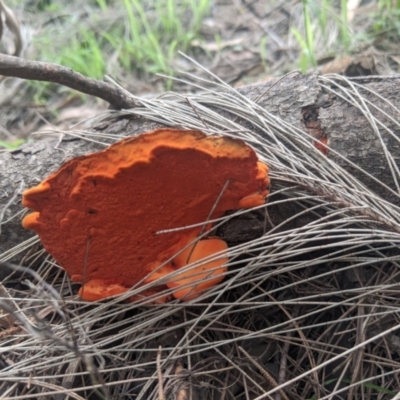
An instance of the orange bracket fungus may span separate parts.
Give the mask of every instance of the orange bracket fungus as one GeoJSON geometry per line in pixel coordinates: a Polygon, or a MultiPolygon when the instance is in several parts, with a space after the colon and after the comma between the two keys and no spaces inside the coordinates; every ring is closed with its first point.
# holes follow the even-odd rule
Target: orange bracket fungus
{"type": "Polygon", "coordinates": [[[223,240],[216,238],[196,239],[203,229],[201,223],[223,216],[226,211],[252,207],[264,204],[269,184],[267,167],[259,161],[253,149],[240,140],[228,137],[208,136],[200,132],[169,129],[160,129],[120,141],[102,151],[72,159],[37,186],[23,192],[23,205],[33,210],[23,221],[23,226],[37,232],[45,248],[67,272],[73,281],[83,283],[79,293],[84,300],[94,301],[125,292],[137,284],[152,282],[180,269],[189,263],[197,262],[195,267],[165,278],[158,290],[170,288],[174,297],[185,300],[194,298],[223,279],[227,261],[227,245],[223,240]],[[218,252],[223,255],[216,260],[203,263],[199,261],[218,252]],[[198,224],[198,226],[183,230],[174,229],[198,224]],[[163,234],[156,233],[163,230],[169,230],[163,234]]]}

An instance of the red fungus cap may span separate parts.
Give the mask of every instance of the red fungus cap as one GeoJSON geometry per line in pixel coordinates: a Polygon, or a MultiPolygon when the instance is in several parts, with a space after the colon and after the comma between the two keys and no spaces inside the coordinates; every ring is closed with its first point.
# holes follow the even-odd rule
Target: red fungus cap
{"type": "MultiPolygon", "coordinates": [[[[188,131],[169,129],[160,129],[120,141],[102,151],[72,159],[37,186],[25,191],[23,195],[23,205],[35,211],[24,218],[23,226],[37,232],[45,248],[69,274],[72,280],[84,284],[79,293],[84,300],[92,301],[123,293],[146,277],[152,271],[156,271],[147,281],[151,281],[216,252],[226,250],[226,243],[219,239],[210,239],[201,241],[160,269],[156,269],[187,245],[201,232],[200,227],[158,235],[157,232],[205,222],[213,208],[211,219],[221,217],[226,211],[252,207],[264,204],[269,184],[267,167],[259,162],[253,149],[240,140],[228,137],[208,136],[198,131],[188,131]]],[[[221,256],[219,263],[211,262],[199,267],[193,286],[182,290],[177,289],[173,293],[176,298],[193,298],[206,289],[222,280],[226,267],[227,257],[221,256]],[[205,280],[206,284],[199,284],[198,280],[205,280]],[[212,271],[208,274],[204,272],[207,268],[212,271]]],[[[166,285],[171,288],[190,282],[186,273],[167,281],[166,285]]]]}

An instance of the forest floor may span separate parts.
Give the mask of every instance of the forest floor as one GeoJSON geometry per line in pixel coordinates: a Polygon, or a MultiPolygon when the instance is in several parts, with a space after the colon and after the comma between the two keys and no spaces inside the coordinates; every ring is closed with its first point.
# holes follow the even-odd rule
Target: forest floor
{"type": "MultiPolygon", "coordinates": [[[[33,330],[3,337],[0,371],[9,381],[0,382],[2,393],[14,393],[16,398],[34,398],[39,393],[62,395],[64,389],[89,399],[112,398],[130,399],[146,392],[159,399],[155,389],[163,379],[156,375],[162,368],[157,364],[163,356],[166,387],[176,388],[182,381],[209,395],[198,398],[247,400],[264,398],[263,393],[283,382],[288,388],[268,398],[301,400],[360,398],[386,400],[394,398],[399,387],[399,336],[393,333],[398,328],[398,252],[396,231],[381,232],[366,218],[357,221],[361,233],[354,233],[347,208],[334,201],[322,205],[319,224],[310,224],[309,230],[276,233],[276,242],[252,243],[250,250],[236,247],[238,264],[229,270],[234,277],[245,259],[252,275],[244,275],[214,303],[183,305],[177,302],[157,307],[153,303],[135,306],[117,301],[89,304],[77,299],[77,284],[71,284],[58,266],[36,247],[26,257],[32,265],[39,260],[43,265],[38,269],[52,286],[37,286],[47,297],[32,284],[32,298],[25,287],[13,286],[15,304],[29,304],[23,309],[33,330]],[[52,291],[49,287],[56,287],[66,301],[59,307],[52,291]],[[344,241],[338,249],[324,245],[324,240],[341,242],[344,229],[344,241]],[[110,389],[116,397],[103,396],[100,389],[110,389]],[[302,248],[303,243],[312,243],[309,253],[302,248]],[[161,345],[165,354],[155,355],[161,345]],[[291,386],[290,382],[304,375],[291,386]],[[375,231],[382,235],[377,241],[375,231]]],[[[235,87],[276,78],[296,70],[349,76],[391,75],[399,73],[400,3],[388,1],[340,1],[333,7],[329,1],[261,0],[179,0],[71,1],[63,5],[51,0],[6,0],[9,14],[2,12],[0,51],[33,60],[57,63],[99,80],[107,75],[136,96],[153,99],[169,91],[187,94],[206,91],[211,85],[206,81],[220,79],[235,87]],[[186,83],[193,78],[204,79],[199,87],[186,83]]],[[[81,126],[90,126],[91,118],[108,109],[107,103],[58,85],[4,77],[0,82],[0,151],[15,150],[21,143],[33,141],[36,133],[51,129],[66,130],[82,121],[81,126]]],[[[291,186],[293,197],[317,214],[319,197],[309,193],[300,184],[291,186]]],[[[323,183],[348,190],[360,197],[364,187],[346,187],[344,177],[333,169],[323,183]]],[[[297,159],[293,158],[282,163],[285,167],[309,164],[311,158],[305,153],[297,159]]],[[[279,138],[286,132],[276,125],[273,132],[279,138]]],[[[265,126],[272,126],[268,117],[257,115],[265,126]]],[[[281,200],[269,196],[265,208],[281,200]]],[[[316,163],[308,171],[310,176],[322,166],[316,163]]],[[[266,159],[269,142],[265,144],[264,155],[266,159]]],[[[10,328],[20,329],[22,324],[10,328]]]]}

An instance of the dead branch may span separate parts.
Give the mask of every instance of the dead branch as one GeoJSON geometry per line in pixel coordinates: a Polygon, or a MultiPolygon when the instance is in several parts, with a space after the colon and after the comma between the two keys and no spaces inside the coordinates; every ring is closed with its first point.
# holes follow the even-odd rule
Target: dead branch
{"type": "Polygon", "coordinates": [[[4,1],[0,0],[0,40],[2,39],[2,35],[4,31],[4,24],[10,30],[14,37],[14,49],[13,56],[20,56],[23,48],[23,43],[20,25],[15,15],[9,7],[7,7],[4,1]]]}
{"type": "Polygon", "coordinates": [[[17,57],[0,54],[0,75],[24,79],[51,82],[59,84],[89,95],[101,98],[109,103],[113,109],[129,109],[138,105],[125,92],[108,83],[86,77],[81,74],[70,69],[56,64],[27,60],[17,57]]]}

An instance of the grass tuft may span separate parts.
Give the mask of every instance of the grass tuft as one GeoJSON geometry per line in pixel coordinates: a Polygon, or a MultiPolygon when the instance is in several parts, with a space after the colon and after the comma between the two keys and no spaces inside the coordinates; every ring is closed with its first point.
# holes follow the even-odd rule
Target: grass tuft
{"type": "MultiPolygon", "coordinates": [[[[44,61],[58,63],[91,77],[101,79],[107,73],[112,75],[121,70],[126,74],[135,73],[145,75],[160,73],[173,75],[172,63],[178,51],[189,52],[193,40],[199,37],[202,21],[209,11],[211,0],[181,0],[151,0],[144,2],[137,0],[127,0],[114,4],[105,0],[97,0],[86,15],[77,15],[73,9],[68,13],[58,10],[52,11],[52,17],[33,38],[33,46],[40,51],[36,58],[44,61]]],[[[41,83],[33,83],[41,88],[41,95],[45,95],[48,85],[41,83]]],[[[51,3],[48,7],[53,10],[51,3]]]]}

